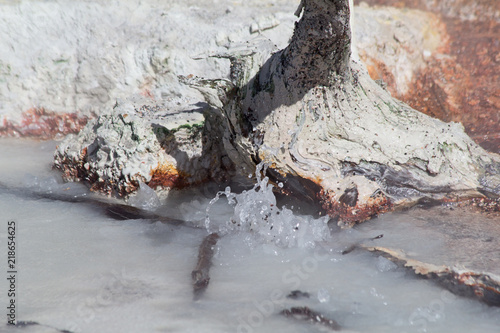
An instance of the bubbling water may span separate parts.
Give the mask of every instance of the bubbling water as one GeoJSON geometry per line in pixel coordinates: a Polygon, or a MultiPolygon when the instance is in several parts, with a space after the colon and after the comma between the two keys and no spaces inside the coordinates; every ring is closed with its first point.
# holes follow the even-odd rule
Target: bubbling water
{"type": "Polygon", "coordinates": [[[141,209],[152,211],[154,211],[160,207],[160,201],[155,191],[143,182],[139,182],[139,187],[136,194],[128,199],[128,204],[141,209]]]}
{"type": "MultiPolygon", "coordinates": [[[[327,216],[316,219],[310,216],[303,216],[297,215],[291,210],[285,207],[279,208],[276,201],[276,197],[273,191],[274,185],[269,182],[269,177],[261,177],[260,173],[263,168],[265,173],[266,166],[261,163],[257,166],[255,175],[256,183],[252,188],[239,194],[231,192],[229,185],[224,191],[218,192],[208,205],[206,211],[205,226],[208,232],[216,232],[220,234],[225,234],[237,232],[252,232],[261,242],[268,243],[272,242],[281,247],[314,248],[316,243],[327,240],[330,236],[330,231],[327,224],[329,219],[327,216]],[[223,194],[227,200],[227,204],[233,208],[233,213],[230,219],[219,221],[210,218],[210,211],[223,194]]],[[[279,187],[283,186],[280,182],[279,187]]]]}

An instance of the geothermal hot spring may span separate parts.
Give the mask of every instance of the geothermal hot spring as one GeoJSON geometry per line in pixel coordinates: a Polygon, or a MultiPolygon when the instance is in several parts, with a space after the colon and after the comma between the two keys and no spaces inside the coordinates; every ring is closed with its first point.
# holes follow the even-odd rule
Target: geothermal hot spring
{"type": "Polygon", "coordinates": [[[144,187],[129,203],[155,212],[160,215],[188,221],[184,224],[176,225],[143,219],[119,220],[109,217],[99,205],[88,203],[75,203],[45,198],[41,194],[79,198],[92,197],[103,198],[89,192],[83,184],[62,182],[59,173],[51,169],[52,156],[56,143],[1,139],[0,144],[0,200],[2,264],[1,301],[5,319],[7,300],[7,222],[16,221],[16,320],[40,323],[24,327],[0,326],[2,332],[313,332],[324,328],[279,315],[284,308],[306,306],[338,322],[346,332],[500,332],[500,309],[483,304],[475,300],[456,296],[428,280],[418,278],[383,257],[361,251],[342,255],[342,251],[357,242],[376,243],[373,237],[384,233],[382,240],[410,244],[415,252],[431,255],[444,245],[439,238],[430,237],[415,218],[405,213],[387,214],[349,230],[341,230],[327,225],[328,219],[319,217],[299,202],[277,200],[268,181],[253,176],[220,186],[211,183],[201,188],[174,192],[161,202],[144,187]],[[210,284],[201,298],[194,300],[191,273],[197,262],[199,244],[210,231],[220,235],[210,272],[210,284]],[[289,298],[291,291],[301,290],[303,297],[289,298]]]}

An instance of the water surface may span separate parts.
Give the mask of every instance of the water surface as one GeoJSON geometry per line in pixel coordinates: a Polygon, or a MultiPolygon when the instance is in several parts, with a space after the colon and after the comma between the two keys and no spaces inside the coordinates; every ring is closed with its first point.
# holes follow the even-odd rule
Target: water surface
{"type": "MultiPolygon", "coordinates": [[[[59,173],[50,169],[55,143],[2,139],[0,143],[0,183],[22,190],[1,189],[0,194],[0,242],[2,250],[2,272],[6,274],[6,255],[7,221],[15,221],[17,245],[16,315],[18,320],[34,321],[47,326],[34,326],[22,329],[0,328],[4,332],[57,332],[52,328],[80,332],[321,332],[322,328],[279,316],[279,311],[294,306],[307,306],[338,322],[348,332],[500,332],[500,309],[481,304],[475,300],[458,297],[438,287],[431,281],[417,278],[383,258],[359,250],[343,256],[342,251],[354,242],[377,243],[365,240],[384,232],[384,241],[391,241],[394,245],[412,242],[414,250],[430,256],[446,245],[438,237],[430,239],[425,229],[406,214],[388,214],[355,229],[344,231],[334,229],[313,244],[305,242],[287,247],[265,238],[264,233],[257,230],[218,228],[235,217],[235,207],[228,204],[224,195],[210,207],[210,227],[222,230],[211,272],[210,285],[201,299],[194,301],[190,274],[196,264],[199,244],[208,233],[205,227],[206,208],[219,190],[216,185],[197,190],[177,192],[164,202],[157,212],[194,222],[177,226],[144,219],[118,221],[106,215],[102,208],[96,205],[58,201],[32,196],[32,192],[54,193],[72,196],[92,196],[83,184],[63,184],[59,173]],[[309,298],[291,299],[286,297],[293,289],[309,293],[309,298]]],[[[247,200],[265,202],[273,198],[257,189],[247,200]]],[[[299,221],[313,221],[313,216],[300,216],[295,208],[293,215],[299,221]]],[[[2,296],[7,292],[6,280],[2,277],[0,285],[2,296]]],[[[279,222],[270,214],[270,224],[279,222]]],[[[2,309],[6,306],[6,298],[2,297],[2,309]]],[[[284,212],[283,208],[276,208],[274,213],[284,212]]]]}

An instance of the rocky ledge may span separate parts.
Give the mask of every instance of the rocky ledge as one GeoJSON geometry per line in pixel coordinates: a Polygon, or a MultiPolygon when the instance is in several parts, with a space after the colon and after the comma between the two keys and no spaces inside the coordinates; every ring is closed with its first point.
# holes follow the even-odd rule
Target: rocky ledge
{"type": "Polygon", "coordinates": [[[206,105],[201,105],[194,110],[172,111],[166,107],[152,104],[145,98],[138,97],[117,102],[111,112],[103,114],[89,122],[78,135],[71,135],[58,145],[55,155],[54,167],[62,171],[64,181],[87,181],[91,186],[91,190],[101,192],[109,195],[126,196],[136,191],[141,181],[152,188],[161,191],[193,185],[211,179],[220,181],[226,178],[234,168],[223,148],[219,133],[222,133],[222,119],[206,105]]]}
{"type": "Polygon", "coordinates": [[[260,37],[210,57],[218,59],[229,59],[231,63],[229,78],[207,79],[191,75],[178,78],[179,84],[198,90],[205,101],[190,109],[158,105],[139,98],[118,102],[113,109],[90,122],[78,135],[69,137],[60,144],[55,155],[55,166],[63,171],[66,181],[89,181],[93,190],[125,196],[133,192],[143,182],[158,190],[192,185],[209,179],[223,179],[231,176],[231,171],[247,175],[255,170],[256,164],[263,162],[269,166],[267,172],[272,180],[284,182],[283,190],[313,201],[343,226],[351,226],[382,213],[410,206],[423,200],[442,202],[497,198],[500,194],[500,157],[484,150],[469,138],[460,124],[443,122],[425,115],[392,97],[384,86],[372,80],[365,69],[351,53],[350,7],[347,1],[302,1],[296,13],[300,18],[288,46],[279,51],[266,38],[260,37]]]}

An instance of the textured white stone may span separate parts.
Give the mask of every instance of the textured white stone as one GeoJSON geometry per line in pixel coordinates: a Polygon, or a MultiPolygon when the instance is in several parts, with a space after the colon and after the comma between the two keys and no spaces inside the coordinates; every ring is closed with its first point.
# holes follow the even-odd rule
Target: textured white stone
{"type": "Polygon", "coordinates": [[[251,166],[254,160],[263,161],[284,177],[296,176],[313,181],[329,194],[331,200],[336,201],[351,187],[357,187],[359,205],[366,204],[375,193],[383,192],[396,206],[426,196],[442,199],[446,196],[482,196],[481,189],[500,194],[499,176],[500,160],[498,155],[487,153],[469,138],[460,124],[443,122],[425,115],[392,98],[390,94],[370,78],[364,66],[354,60],[345,62],[349,57],[342,45],[347,39],[341,30],[327,30],[325,26],[339,26],[339,22],[349,22],[344,9],[334,9],[340,4],[325,0],[305,2],[318,11],[307,11],[308,18],[298,24],[290,45],[266,60],[255,54],[244,55],[245,60],[238,59],[237,64],[243,64],[233,82],[240,90],[241,103],[224,103],[224,113],[232,129],[230,139],[224,141],[229,156],[240,166],[251,166]],[[330,9],[339,21],[324,13],[330,9]],[[331,38],[338,38],[340,44],[331,43],[331,38]],[[259,71],[255,71],[255,64],[263,64],[259,71]],[[325,55],[319,56],[317,52],[325,49],[325,55]]]}
{"type": "Polygon", "coordinates": [[[276,1],[273,7],[263,7],[264,0],[255,0],[238,3],[229,0],[219,1],[216,6],[210,1],[192,2],[181,0],[166,1],[152,0],[115,0],[69,1],[64,2],[27,0],[0,3],[0,113],[0,125],[4,120],[19,124],[23,112],[32,107],[39,107],[59,113],[77,112],[88,115],[101,113],[112,108],[117,99],[140,93],[168,103],[170,107],[193,104],[203,99],[198,92],[179,83],[177,75],[196,74],[211,78],[226,77],[229,71],[228,60],[213,58],[196,59],[196,55],[223,52],[230,41],[243,41],[249,38],[251,25],[255,16],[265,17],[273,13],[280,13],[279,20],[283,26],[266,26],[265,35],[283,43],[291,33],[293,19],[292,14],[293,2],[276,1]]]}
{"type": "MultiPolygon", "coordinates": [[[[55,153],[55,167],[63,171],[65,179],[69,181],[82,181],[89,180],[94,189],[110,194],[127,195],[133,192],[141,182],[149,183],[157,170],[165,174],[165,178],[172,177],[176,179],[180,177],[183,184],[187,185],[201,182],[211,178],[224,177],[227,171],[221,170],[230,168],[230,164],[223,165],[224,154],[217,139],[218,126],[212,116],[207,117],[212,123],[212,140],[203,138],[203,129],[206,121],[202,114],[202,109],[182,112],[178,111],[171,112],[167,107],[151,103],[145,98],[137,98],[119,101],[111,111],[90,121],[78,135],[71,135],[59,144],[55,153]],[[80,170],[78,176],[76,170],[80,170]]],[[[158,190],[162,190],[166,186],[159,186],[158,190]]]]}

